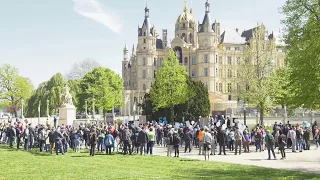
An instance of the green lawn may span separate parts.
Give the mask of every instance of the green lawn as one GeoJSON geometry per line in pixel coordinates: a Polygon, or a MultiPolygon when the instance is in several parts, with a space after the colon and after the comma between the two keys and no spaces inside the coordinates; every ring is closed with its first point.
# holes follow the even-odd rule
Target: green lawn
{"type": "Polygon", "coordinates": [[[289,171],[249,166],[221,163],[189,160],[183,159],[154,156],[142,156],[136,155],[132,156],[114,155],[109,156],[102,154],[91,157],[86,153],[68,153],[68,155],[62,156],[50,155],[46,153],[41,153],[36,150],[30,152],[18,151],[15,149],[10,149],[3,145],[0,145],[0,179],[38,179],[36,180],[44,179],[48,180],[71,179],[138,179],[197,179],[201,180],[232,179],[243,179],[247,180],[254,179],[265,180],[286,179],[320,179],[320,175],[289,171]]]}

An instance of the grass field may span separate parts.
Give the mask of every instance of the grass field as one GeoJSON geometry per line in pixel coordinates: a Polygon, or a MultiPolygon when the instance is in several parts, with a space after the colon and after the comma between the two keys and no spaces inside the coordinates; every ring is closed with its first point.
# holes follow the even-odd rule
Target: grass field
{"type": "Polygon", "coordinates": [[[162,157],[158,156],[143,156],[135,155],[131,156],[115,155],[109,155],[99,154],[91,158],[87,152],[77,153],[69,153],[64,156],[60,156],[51,155],[34,150],[30,152],[18,151],[15,149],[10,149],[6,146],[0,144],[0,179],[38,179],[54,180],[65,179],[120,179],[199,179],[203,180],[230,179],[243,179],[247,180],[252,179],[266,180],[287,179],[320,179],[320,175],[299,172],[271,169],[259,167],[248,166],[214,162],[196,161],[184,159],[162,157]]]}

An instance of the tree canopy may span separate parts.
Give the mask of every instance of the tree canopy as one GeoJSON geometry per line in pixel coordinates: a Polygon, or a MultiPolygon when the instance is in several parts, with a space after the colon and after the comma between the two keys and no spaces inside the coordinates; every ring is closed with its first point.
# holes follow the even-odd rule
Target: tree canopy
{"type": "Polygon", "coordinates": [[[17,116],[17,112],[21,106],[22,101],[26,102],[30,96],[33,89],[33,86],[30,80],[19,75],[18,69],[8,64],[6,64],[1,67],[0,68],[0,105],[2,108],[6,108],[12,113],[16,116],[17,116]]]}
{"type": "Polygon", "coordinates": [[[238,97],[244,100],[251,105],[257,108],[260,114],[260,123],[263,123],[263,118],[266,112],[271,108],[272,104],[271,97],[273,97],[275,92],[278,88],[277,81],[274,81],[273,75],[277,75],[272,71],[274,71],[276,49],[275,44],[275,40],[266,40],[265,35],[265,28],[262,24],[254,30],[254,35],[246,49],[243,56],[243,60],[241,64],[241,68],[239,70],[239,75],[237,93],[238,97]]]}
{"type": "Polygon", "coordinates": [[[81,94],[79,94],[79,103],[84,104],[87,100],[88,104],[92,104],[94,98],[95,100],[95,106],[97,110],[101,109],[105,112],[112,110],[112,107],[119,107],[123,104],[122,93],[123,89],[124,89],[123,85],[123,81],[121,77],[113,72],[113,71],[107,68],[98,67],[94,69],[90,72],[86,74],[80,83],[81,94]]]}
{"type": "Polygon", "coordinates": [[[89,59],[87,59],[74,63],[72,68],[68,74],[66,75],[66,79],[69,80],[74,80],[83,78],[85,75],[86,74],[94,69],[94,68],[99,67],[100,67],[100,65],[97,61],[87,58],[89,59]]]}
{"type": "Polygon", "coordinates": [[[285,4],[282,8],[282,12],[285,16],[285,18],[282,22],[285,26],[284,38],[287,46],[287,51],[286,58],[290,69],[289,72],[289,90],[292,95],[289,100],[292,106],[297,107],[303,107],[311,109],[320,109],[320,83],[320,39],[320,4],[318,0],[287,0],[285,4]]]}
{"type": "Polygon", "coordinates": [[[174,119],[174,106],[180,104],[185,103],[189,98],[193,96],[193,92],[188,89],[187,79],[188,81],[188,74],[183,66],[179,65],[179,62],[173,51],[174,50],[170,50],[168,55],[168,59],[163,61],[163,66],[158,70],[156,74],[155,81],[152,86],[150,93],[154,110],[155,111],[162,108],[171,108],[171,115],[170,120],[174,119]]]}

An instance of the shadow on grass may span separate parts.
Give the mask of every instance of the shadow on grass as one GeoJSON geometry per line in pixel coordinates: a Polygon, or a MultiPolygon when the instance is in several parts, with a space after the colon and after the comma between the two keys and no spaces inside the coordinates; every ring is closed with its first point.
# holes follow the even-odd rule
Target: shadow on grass
{"type": "MultiPolygon", "coordinates": [[[[50,156],[52,155],[48,152],[40,152],[40,150],[39,149],[35,149],[34,147],[34,149],[27,151],[24,152],[27,152],[33,155],[38,156],[50,156]]],[[[0,148],[1,150],[14,151],[24,151],[24,149],[23,148],[21,149],[16,149],[16,147],[10,148],[10,147],[5,145],[1,145],[0,148]]]]}
{"type": "Polygon", "coordinates": [[[201,180],[223,179],[243,179],[245,180],[252,179],[267,180],[274,179],[272,180],[288,178],[289,179],[319,179],[320,175],[308,173],[304,173],[293,171],[278,170],[265,168],[245,166],[243,168],[235,169],[228,169],[230,168],[222,169],[203,169],[195,167],[188,169],[184,169],[184,173],[180,173],[172,176],[172,179],[197,179],[201,176],[201,180]]]}

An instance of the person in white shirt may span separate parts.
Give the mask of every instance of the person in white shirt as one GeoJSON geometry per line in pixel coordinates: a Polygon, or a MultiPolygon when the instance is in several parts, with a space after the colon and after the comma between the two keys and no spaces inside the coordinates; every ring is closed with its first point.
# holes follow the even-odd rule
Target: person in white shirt
{"type": "Polygon", "coordinates": [[[296,152],[296,130],[295,132],[294,127],[292,127],[289,131],[287,135],[287,138],[290,138],[292,143],[292,152],[296,152]]]}
{"type": "Polygon", "coordinates": [[[210,153],[212,138],[211,134],[207,131],[209,131],[208,128],[205,128],[205,133],[203,137],[204,151],[205,161],[208,160],[209,162],[210,153]]]}

